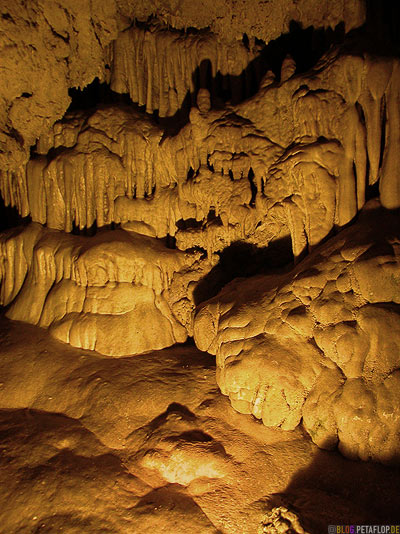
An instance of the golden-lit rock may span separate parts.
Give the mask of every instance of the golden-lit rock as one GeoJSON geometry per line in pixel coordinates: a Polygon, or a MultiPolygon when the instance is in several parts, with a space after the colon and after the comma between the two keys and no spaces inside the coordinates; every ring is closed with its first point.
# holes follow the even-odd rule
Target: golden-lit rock
{"type": "Polygon", "coordinates": [[[294,511],[289,510],[283,506],[272,508],[271,510],[264,518],[261,525],[258,530],[258,534],[285,534],[283,533],[292,534],[308,534],[302,527],[300,519],[294,511]]]}
{"type": "Polygon", "coordinates": [[[330,525],[398,522],[399,470],[387,465],[400,463],[400,237],[399,233],[400,185],[400,63],[398,55],[398,8],[360,0],[196,0],[99,0],[88,2],[73,0],[0,1],[0,191],[1,196],[0,271],[0,411],[0,529],[2,534],[184,534],[322,533],[330,525]]]}
{"type": "Polygon", "coordinates": [[[188,123],[174,136],[166,135],[166,129],[145,115],[126,106],[106,106],[84,113],[71,113],[38,138],[37,157],[13,171],[0,170],[0,186],[6,205],[15,206],[23,216],[30,214],[33,220],[70,233],[74,225],[82,229],[96,224],[100,227],[115,222],[142,226],[142,233],[159,237],[175,236],[178,249],[201,247],[211,256],[238,240],[264,247],[290,235],[294,257],[299,259],[321,242],[336,228],[347,225],[364,205],[367,188],[379,181],[380,197],[383,206],[391,209],[400,207],[396,170],[397,146],[394,135],[381,136],[383,131],[391,131],[396,123],[395,113],[388,110],[396,106],[400,84],[398,60],[365,56],[340,53],[336,50],[327,54],[313,70],[293,77],[293,61],[286,57],[283,67],[289,69],[278,84],[261,85],[257,94],[239,104],[226,106],[221,110],[212,109],[209,90],[201,87],[197,95],[197,107],[191,107],[188,123]],[[377,105],[380,109],[387,101],[387,114],[377,117],[377,105]]]}
{"type": "Polygon", "coordinates": [[[211,300],[201,305],[195,319],[194,334],[198,347],[217,355],[217,380],[222,392],[229,396],[235,409],[244,413],[251,413],[266,425],[288,429],[294,428],[301,420],[315,443],[324,448],[331,448],[338,444],[340,450],[348,457],[392,463],[398,462],[399,451],[397,438],[400,426],[400,416],[394,400],[400,365],[399,357],[400,317],[398,307],[400,292],[398,241],[399,218],[397,213],[390,213],[373,201],[366,206],[359,221],[325,244],[320,246],[293,271],[279,277],[261,276],[232,282],[211,300]],[[350,278],[347,286],[342,283],[338,292],[336,279],[350,278]]]}
{"type": "Polygon", "coordinates": [[[56,342],[45,330],[29,325],[3,319],[0,325],[0,429],[2,453],[0,457],[0,516],[5,533],[41,531],[51,533],[61,529],[69,534],[136,533],[148,528],[167,533],[185,534],[189,521],[201,532],[216,532],[255,534],[278,505],[270,506],[271,495],[289,493],[285,506],[308,532],[322,532],[328,524],[334,524],[338,513],[345,523],[369,524],[377,517],[395,517],[398,509],[397,493],[398,475],[384,466],[348,461],[335,452],[321,451],[298,429],[291,431],[267,428],[255,419],[236,413],[216,387],[213,357],[187,344],[119,360],[56,342]]]}
{"type": "Polygon", "coordinates": [[[285,0],[285,10],[279,1],[265,6],[262,2],[252,3],[251,9],[242,4],[232,5],[222,0],[202,0],[202,6],[193,7],[187,2],[181,3],[178,10],[174,3],[157,2],[153,7],[146,2],[99,1],[94,4],[82,4],[73,0],[63,3],[36,0],[27,5],[22,1],[1,5],[1,47],[3,59],[0,87],[0,138],[2,145],[0,164],[2,172],[9,172],[16,182],[29,157],[29,147],[59,119],[65,114],[70,102],[67,89],[74,87],[84,88],[95,79],[113,83],[117,90],[130,91],[136,102],[147,105],[148,110],[159,108],[172,112],[179,104],[179,98],[192,84],[192,70],[200,65],[191,54],[181,53],[185,46],[177,47],[183,39],[194,43],[191,49],[200,51],[199,58],[216,59],[215,68],[221,68],[228,73],[233,73],[247,64],[252,55],[240,41],[244,33],[260,38],[267,42],[288,30],[291,20],[309,26],[333,28],[346,19],[347,30],[360,26],[365,21],[365,8],[361,0],[353,0],[344,6],[341,2],[323,2],[317,12],[305,0],[301,0],[301,10],[294,0],[285,0]],[[158,57],[167,53],[165,62],[173,65],[162,72],[170,75],[169,86],[163,87],[164,75],[160,76],[158,57]],[[135,27],[135,22],[148,20],[157,13],[152,32],[135,27]],[[124,64],[126,46],[137,52],[137,71],[131,56],[124,64]],[[207,31],[191,37],[182,33],[189,27],[207,31]],[[143,84],[145,70],[149,75],[153,83],[143,84]],[[177,28],[180,32],[166,32],[169,27],[177,28]],[[238,61],[237,54],[241,55],[245,63],[238,61]],[[159,25],[162,31],[154,33],[159,25]],[[186,61],[178,62],[179,56],[186,61]],[[268,25],[259,21],[268,20],[268,25]],[[216,48],[223,53],[216,54],[216,48]]]}
{"type": "MultiPolygon", "coordinates": [[[[11,304],[7,312],[9,318],[49,328],[53,336],[74,346],[98,351],[104,354],[116,356],[141,353],[149,350],[160,349],[186,340],[187,335],[185,327],[190,326],[193,303],[186,319],[190,324],[178,322],[165,296],[171,284],[174,274],[195,264],[198,258],[196,254],[186,254],[167,249],[156,239],[123,230],[99,233],[93,238],[81,237],[46,229],[33,222],[28,228],[8,232],[2,236],[3,265],[2,272],[3,283],[2,304],[11,304]],[[143,329],[143,321],[148,323],[143,329]]],[[[187,293],[178,295],[178,300],[189,297],[187,293]]]]}

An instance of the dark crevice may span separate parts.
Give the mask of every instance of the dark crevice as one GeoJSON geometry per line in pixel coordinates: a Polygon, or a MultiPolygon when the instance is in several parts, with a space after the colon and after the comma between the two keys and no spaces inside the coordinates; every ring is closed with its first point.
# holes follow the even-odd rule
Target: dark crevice
{"type": "MultiPolygon", "coordinates": [[[[210,59],[204,59],[191,75],[195,89],[192,93],[188,90],[180,108],[172,117],[160,117],[157,109],[150,115],[164,130],[164,137],[174,136],[179,133],[180,129],[189,122],[189,114],[191,107],[196,106],[197,93],[200,88],[205,88],[210,91],[212,109],[223,109],[229,101],[235,106],[258,92],[261,80],[268,71],[272,71],[279,83],[282,62],[289,53],[296,63],[296,73],[304,72],[313,67],[330,46],[342,43],[345,37],[343,24],[339,24],[335,29],[315,29],[311,27],[304,29],[297,23],[292,21],[290,25],[290,32],[267,44],[257,38],[254,44],[260,52],[248,65],[240,75],[234,76],[229,74],[225,75],[218,72],[212,77],[212,68],[210,59]]],[[[119,94],[111,90],[107,83],[101,83],[97,77],[93,82],[83,89],[72,88],[68,91],[72,100],[68,111],[96,108],[101,104],[120,104],[134,106],[138,111],[146,113],[145,106],[140,106],[132,102],[128,94],[119,94]]],[[[133,25],[151,31],[155,29],[166,31],[165,27],[160,25],[153,17],[146,22],[135,21],[133,25]]],[[[207,30],[197,30],[189,28],[184,32],[177,32],[187,34],[194,33],[207,35],[207,30]]],[[[250,50],[250,42],[248,37],[245,33],[242,40],[245,47],[250,50]]]]}
{"type": "Polygon", "coordinates": [[[366,124],[365,116],[364,111],[362,105],[358,102],[356,102],[355,105],[361,123],[365,126],[366,124]]]}
{"type": "Polygon", "coordinates": [[[342,322],[342,324],[343,324],[350,327],[357,328],[358,324],[356,320],[347,320],[342,322]]]}
{"type": "Polygon", "coordinates": [[[38,141],[36,141],[34,145],[31,145],[29,151],[30,149],[30,159],[34,159],[40,156],[39,155],[37,152],[38,141]]]}
{"type": "Polygon", "coordinates": [[[141,29],[151,31],[166,31],[173,34],[183,36],[190,35],[198,35],[207,34],[211,31],[209,26],[200,29],[192,26],[189,26],[182,29],[173,28],[165,23],[154,15],[149,15],[145,21],[141,21],[135,18],[127,29],[135,27],[141,29]]]}
{"type": "MultiPolygon", "coordinates": [[[[365,184],[366,189],[365,193],[367,196],[368,185],[369,185],[370,167],[370,163],[369,158],[367,153],[366,162],[366,171],[365,176],[366,186],[365,184]]],[[[366,202],[368,200],[370,200],[366,198],[366,202]]]]}
{"type": "Polygon", "coordinates": [[[24,140],[22,135],[14,128],[10,128],[9,132],[10,137],[14,138],[18,143],[20,146],[24,146],[24,140]]]}
{"type": "Polygon", "coordinates": [[[87,227],[81,228],[75,224],[75,222],[72,223],[72,228],[71,232],[73,235],[90,236],[94,236],[97,232],[97,222],[95,221],[91,227],[87,227]]]}
{"type": "Polygon", "coordinates": [[[192,230],[196,230],[201,229],[203,225],[203,220],[199,221],[194,218],[190,218],[188,219],[182,219],[178,220],[175,224],[178,230],[181,231],[192,230]]]}
{"type": "Polygon", "coordinates": [[[222,221],[219,215],[216,215],[215,209],[210,209],[208,214],[207,215],[206,223],[215,225],[222,226],[222,221]]]}
{"type": "Polygon", "coordinates": [[[260,55],[254,61],[255,70],[263,75],[270,69],[275,74],[277,81],[280,81],[281,68],[284,59],[289,55],[293,58],[296,64],[296,74],[305,72],[315,66],[324,53],[326,53],[332,45],[338,45],[344,42],[345,36],[344,23],[339,23],[333,31],[331,28],[325,29],[315,29],[313,26],[303,29],[300,23],[291,20],[289,27],[289,32],[270,42],[266,46],[263,41],[256,39],[256,43],[262,48],[260,55]]]}
{"type": "Polygon", "coordinates": [[[263,176],[261,179],[261,194],[264,195],[265,185],[266,181],[265,183],[265,180],[263,176]]]}
{"type": "Polygon", "coordinates": [[[112,91],[108,84],[100,82],[97,76],[93,81],[83,89],[75,88],[71,88],[68,92],[71,99],[71,102],[67,112],[95,109],[102,105],[111,105],[115,104],[120,105],[125,105],[134,106],[128,94],[120,94],[112,91]]]}
{"type": "MultiPolygon", "coordinates": [[[[69,35],[64,36],[56,31],[51,27],[50,27],[52,34],[56,37],[62,40],[67,44],[69,44],[70,40],[69,35]]],[[[97,39],[97,34],[96,37],[97,39]]],[[[101,43],[100,44],[101,46],[101,43]]]]}
{"type": "Polygon", "coordinates": [[[368,37],[368,41],[376,53],[385,55],[388,53],[398,56],[400,55],[400,3],[387,1],[366,0],[366,30],[368,37]]]}
{"type": "Polygon", "coordinates": [[[248,179],[250,183],[251,193],[252,194],[250,202],[250,206],[253,207],[255,206],[257,191],[257,187],[254,180],[255,176],[252,168],[250,168],[248,175],[248,179]]]}
{"type": "MultiPolygon", "coordinates": [[[[50,148],[46,155],[47,160],[49,163],[60,155],[66,152],[70,152],[70,148],[62,146],[61,146],[54,148],[55,147],[50,148]]],[[[39,157],[36,154],[35,157],[39,157]]]]}
{"type": "Polygon", "coordinates": [[[214,166],[210,163],[209,159],[209,155],[207,155],[207,168],[212,172],[214,172],[214,166]]]}
{"type": "Polygon", "coordinates": [[[177,435],[171,436],[166,440],[169,442],[176,442],[183,441],[193,443],[210,443],[215,440],[208,434],[201,430],[195,429],[193,430],[188,430],[181,433],[177,435]]]}
{"type": "MultiPolygon", "coordinates": [[[[165,117],[160,117],[158,123],[164,130],[163,139],[177,135],[184,126],[189,123],[189,115],[191,107],[195,104],[195,96],[189,92],[188,90],[180,108],[176,112],[173,116],[165,117]]],[[[143,111],[145,111],[143,106],[143,111]]]]}
{"type": "Polygon", "coordinates": [[[190,166],[187,174],[187,181],[192,179],[195,175],[195,172],[193,168],[191,167],[190,166]]]}
{"type": "Polygon", "coordinates": [[[379,181],[376,182],[376,183],[372,185],[368,185],[366,189],[366,202],[374,198],[379,198],[380,194],[379,189],[379,181]]]}
{"type": "Polygon", "coordinates": [[[203,248],[200,246],[196,246],[185,249],[185,253],[192,254],[200,253],[201,255],[201,259],[206,259],[207,257],[207,251],[203,248]]]}
{"type": "Polygon", "coordinates": [[[215,211],[212,207],[208,213],[205,220],[196,220],[195,218],[183,219],[178,220],[175,224],[178,231],[202,230],[206,225],[213,225],[222,226],[222,221],[219,215],[216,215],[215,211]]]}
{"type": "Polygon", "coordinates": [[[357,199],[357,181],[358,183],[357,176],[357,170],[355,161],[353,159],[352,167],[354,180],[355,192],[355,196],[357,199]]]}
{"type": "Polygon", "coordinates": [[[151,192],[149,193],[146,191],[144,194],[144,198],[147,200],[152,200],[156,192],[156,185],[155,183],[152,187],[151,192]]]}
{"type": "MultiPolygon", "coordinates": [[[[229,100],[234,106],[257,93],[262,79],[268,71],[273,71],[277,82],[280,82],[282,62],[289,55],[293,58],[296,64],[296,74],[305,72],[315,66],[324,53],[326,53],[331,46],[343,43],[345,38],[344,24],[340,22],[335,29],[314,29],[313,25],[304,30],[299,23],[291,21],[289,32],[270,42],[266,45],[264,41],[255,38],[255,44],[260,52],[248,65],[239,76],[225,75],[218,73],[214,79],[208,81],[207,87],[210,91],[213,107],[217,109],[224,106],[229,100]]],[[[242,40],[244,45],[248,50],[250,45],[248,37],[245,33],[242,40]]]]}
{"type": "Polygon", "coordinates": [[[74,221],[72,224],[72,229],[71,234],[79,236],[91,237],[95,236],[99,232],[108,231],[112,231],[116,230],[120,228],[120,224],[112,222],[112,223],[98,227],[96,219],[93,224],[89,227],[86,226],[82,228],[78,227],[74,221]]]}
{"type": "Polygon", "coordinates": [[[384,94],[381,101],[381,113],[382,121],[381,136],[380,151],[379,168],[383,167],[382,166],[384,155],[386,143],[386,121],[387,119],[386,114],[387,114],[386,107],[386,97],[384,94]]]}
{"type": "Polygon", "coordinates": [[[218,264],[198,283],[194,292],[194,300],[196,305],[214,296],[228,283],[236,278],[246,278],[257,274],[276,273],[282,273],[283,269],[289,268],[294,265],[294,261],[291,238],[287,237],[271,242],[268,247],[258,247],[253,244],[242,241],[238,241],[233,243],[222,251],[217,253],[220,259],[218,264]]]}
{"type": "Polygon", "coordinates": [[[31,221],[31,216],[22,217],[18,212],[17,208],[9,206],[5,206],[4,201],[0,194],[0,231],[4,231],[21,225],[28,225],[31,221]]]}
{"type": "Polygon", "coordinates": [[[170,234],[167,234],[165,241],[166,248],[171,249],[176,249],[176,240],[175,236],[171,236],[170,234]]]}
{"type": "Polygon", "coordinates": [[[204,60],[200,63],[199,70],[199,87],[202,88],[206,88],[210,89],[212,85],[212,79],[213,81],[212,72],[212,67],[211,62],[208,58],[208,60],[204,60]]]}
{"type": "Polygon", "coordinates": [[[249,43],[249,39],[246,33],[244,33],[242,37],[242,42],[244,46],[245,46],[247,50],[250,50],[249,43]]]}

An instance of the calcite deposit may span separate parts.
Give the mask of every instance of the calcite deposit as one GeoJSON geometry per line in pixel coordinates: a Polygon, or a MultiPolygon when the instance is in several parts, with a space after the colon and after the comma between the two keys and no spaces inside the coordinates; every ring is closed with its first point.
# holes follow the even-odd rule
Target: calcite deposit
{"type": "Polygon", "coordinates": [[[28,228],[4,235],[3,248],[5,262],[3,266],[4,278],[2,300],[5,305],[11,303],[6,314],[9,318],[27,322],[48,328],[54,337],[72,345],[112,355],[138,354],[149,350],[160,349],[186,340],[186,329],[175,317],[165,297],[175,273],[194,266],[196,258],[183,253],[177,254],[159,244],[155,239],[132,232],[117,230],[113,232],[98,233],[93,239],[74,236],[46,229],[33,222],[28,228]],[[142,328],[143,318],[148,322],[147,328],[142,328]]]}
{"type": "Polygon", "coordinates": [[[398,441],[400,418],[397,400],[399,373],[400,293],[399,216],[384,210],[373,200],[363,210],[360,221],[343,231],[313,252],[293,270],[279,276],[261,276],[231,282],[215,297],[202,305],[196,315],[194,330],[197,347],[217,355],[217,380],[222,392],[230,397],[233,406],[242,413],[252,414],[266,425],[293,430],[301,421],[315,443],[324,448],[339,447],[342,453],[351,458],[372,459],[384,462],[398,462],[398,441]]]}
{"type": "Polygon", "coordinates": [[[400,352],[400,56],[396,22],[399,13],[394,4],[337,0],[198,0],[111,1],[43,0],[0,2],[0,194],[1,198],[0,267],[0,531],[5,534],[205,533],[222,534],[323,533],[329,525],[395,523],[399,520],[400,352]]]}
{"type": "Polygon", "coordinates": [[[397,109],[400,87],[400,67],[397,59],[375,58],[369,55],[342,54],[336,50],[322,59],[309,73],[264,84],[256,95],[235,106],[226,106],[221,111],[208,108],[201,103],[191,108],[188,122],[175,136],[170,136],[149,117],[125,107],[106,107],[86,113],[71,113],[38,138],[35,157],[19,172],[2,172],[0,186],[6,203],[16,207],[23,216],[30,215],[34,221],[70,232],[75,224],[80,228],[118,223],[144,223],[155,237],[174,236],[181,251],[198,246],[214,254],[238,240],[264,246],[275,240],[290,236],[295,259],[317,245],[336,227],[341,227],[352,221],[365,202],[367,189],[379,182],[380,201],[385,208],[394,209],[400,207],[400,191],[395,170],[398,166],[397,109]]]}

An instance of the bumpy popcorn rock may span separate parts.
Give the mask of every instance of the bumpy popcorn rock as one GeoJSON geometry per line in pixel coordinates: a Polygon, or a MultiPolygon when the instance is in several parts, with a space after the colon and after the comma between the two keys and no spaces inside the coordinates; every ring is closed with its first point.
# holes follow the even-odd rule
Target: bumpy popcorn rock
{"type": "Polygon", "coordinates": [[[301,420],[315,443],[323,448],[337,447],[348,458],[372,459],[386,463],[398,462],[400,451],[398,443],[400,428],[400,412],[396,396],[400,383],[400,287],[399,218],[397,213],[384,211],[376,201],[370,201],[357,223],[317,249],[291,272],[278,278],[264,276],[234,281],[223,289],[220,294],[202,305],[196,316],[194,330],[197,347],[217,355],[217,379],[222,392],[229,396],[234,409],[261,419],[265,425],[293,429],[301,420]]]}
{"type": "Polygon", "coordinates": [[[298,517],[294,511],[289,510],[283,506],[275,507],[268,513],[267,513],[258,529],[258,534],[308,534],[303,528],[298,517]]]}

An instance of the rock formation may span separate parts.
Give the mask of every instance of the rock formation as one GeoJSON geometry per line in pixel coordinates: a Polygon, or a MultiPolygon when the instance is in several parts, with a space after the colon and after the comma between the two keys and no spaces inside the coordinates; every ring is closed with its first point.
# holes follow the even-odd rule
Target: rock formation
{"type": "MultiPolygon", "coordinates": [[[[309,501],[329,502],[329,487],[310,490],[307,476],[297,483],[296,471],[323,455],[323,469],[331,462],[344,474],[346,462],[328,451],[339,450],[347,459],[399,465],[400,317],[400,136],[400,50],[374,21],[395,29],[371,2],[284,0],[201,0],[195,3],[183,0],[128,1],[20,0],[0,7],[0,193],[5,214],[0,239],[1,368],[6,376],[0,384],[0,425],[6,433],[4,475],[15,479],[15,485],[0,498],[11,501],[6,533],[101,532],[184,532],[187,526],[204,533],[319,532],[335,519],[309,501]],[[48,488],[48,494],[56,494],[60,479],[66,480],[54,505],[41,505],[31,468],[48,488]],[[287,473],[276,475],[286,457],[303,459],[289,462],[287,473]],[[75,485],[86,500],[81,506],[69,488],[75,485]],[[88,503],[99,489],[100,512],[88,503]],[[269,500],[273,493],[287,494],[282,503],[269,500]],[[24,434],[33,447],[32,459],[25,451],[24,434]],[[33,432],[23,414],[32,409],[33,432]],[[213,384],[212,358],[215,354],[217,387],[213,384]],[[79,462],[72,472],[64,471],[64,464],[79,462]],[[113,476],[120,484],[107,496],[113,476]],[[11,427],[15,443],[6,438],[11,427]],[[265,488],[261,477],[272,479],[265,488]]],[[[386,492],[397,483],[396,473],[377,465],[366,490],[390,472],[386,492]]],[[[370,522],[364,496],[352,502],[355,517],[370,522]]],[[[335,487],[335,505],[347,518],[346,490],[335,487]]],[[[392,513],[395,503],[383,495],[377,506],[392,513]]]]}
{"type": "Polygon", "coordinates": [[[280,276],[262,276],[231,282],[215,297],[202,305],[196,316],[194,329],[196,343],[199,348],[217,355],[217,380],[222,392],[230,397],[232,405],[242,413],[252,414],[266,425],[281,427],[288,430],[295,428],[301,420],[315,443],[324,448],[339,447],[342,453],[351,458],[372,459],[384,462],[398,462],[399,416],[397,402],[399,373],[398,346],[400,322],[399,310],[400,296],[399,233],[399,218],[397,214],[389,214],[377,205],[368,203],[358,222],[343,231],[313,252],[292,271],[280,276]]]}

